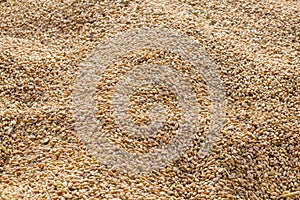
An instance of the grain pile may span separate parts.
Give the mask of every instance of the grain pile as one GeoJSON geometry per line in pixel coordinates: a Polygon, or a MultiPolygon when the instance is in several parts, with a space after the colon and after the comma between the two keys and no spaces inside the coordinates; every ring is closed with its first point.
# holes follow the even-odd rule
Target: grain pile
{"type": "MultiPolygon", "coordinates": [[[[0,199],[275,199],[280,198],[299,199],[300,183],[300,65],[299,57],[300,26],[299,1],[269,0],[260,2],[228,1],[165,1],[161,0],[149,1],[74,1],[21,1],[5,0],[0,3],[0,199]],[[76,76],[81,64],[91,51],[109,36],[127,30],[143,27],[162,26],[193,37],[199,42],[217,65],[223,80],[227,98],[226,116],[227,120],[220,137],[210,155],[200,159],[198,153],[202,137],[196,138],[187,152],[179,159],[162,170],[147,174],[124,174],[117,170],[112,170],[101,163],[88,151],[74,130],[74,120],[72,116],[72,101],[70,97],[76,76]]],[[[160,52],[141,52],[133,56],[155,58],[160,52]]],[[[132,114],[138,122],[142,114],[135,111],[139,106],[132,104],[132,114]]],[[[149,85],[145,90],[161,93],[168,92],[163,88],[154,88],[149,85]]],[[[127,54],[121,62],[127,63],[133,55],[127,54]]],[[[142,91],[136,91],[142,96],[148,96],[142,91]]],[[[172,110],[176,110],[176,106],[168,105],[172,110]]]]}

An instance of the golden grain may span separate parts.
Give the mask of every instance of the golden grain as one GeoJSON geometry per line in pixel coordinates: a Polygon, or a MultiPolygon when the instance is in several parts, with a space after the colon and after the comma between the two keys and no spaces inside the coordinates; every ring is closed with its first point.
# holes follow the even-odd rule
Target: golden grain
{"type": "Polygon", "coordinates": [[[255,2],[249,1],[165,1],[161,0],[127,1],[30,1],[0,1],[0,199],[274,199],[278,198],[299,199],[300,188],[299,143],[300,139],[299,110],[300,85],[299,32],[299,2],[272,0],[255,2]],[[154,139],[142,141],[125,134],[112,123],[114,119],[111,115],[110,99],[114,85],[121,76],[135,66],[144,63],[153,63],[172,66],[184,77],[193,79],[192,84],[203,110],[202,114],[201,129],[186,153],[180,159],[161,170],[148,174],[125,174],[109,168],[94,158],[74,131],[74,121],[71,110],[73,84],[83,61],[93,49],[104,41],[106,37],[127,30],[145,26],[162,26],[190,36],[197,40],[216,64],[222,77],[226,92],[228,103],[226,111],[227,122],[211,154],[199,158],[198,153],[208,131],[210,100],[206,85],[199,74],[194,74],[192,65],[178,55],[158,50],[140,49],[127,53],[107,66],[103,82],[93,84],[98,85],[99,118],[106,117],[106,134],[122,147],[132,151],[148,151],[170,141],[182,118],[175,96],[163,87],[145,86],[132,97],[130,113],[137,123],[146,124],[156,117],[148,112],[154,102],[159,101],[165,108],[169,123],[165,130],[158,133],[154,139]]]}

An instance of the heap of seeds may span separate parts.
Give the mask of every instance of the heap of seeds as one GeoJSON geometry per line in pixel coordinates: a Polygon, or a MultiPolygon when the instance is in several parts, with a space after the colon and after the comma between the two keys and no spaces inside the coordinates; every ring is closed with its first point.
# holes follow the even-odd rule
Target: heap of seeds
{"type": "MultiPolygon", "coordinates": [[[[168,113],[165,113],[166,123],[162,129],[150,137],[142,138],[147,135],[145,133],[138,137],[134,135],[129,136],[123,133],[119,134],[116,131],[121,129],[114,122],[114,118],[111,111],[111,95],[109,95],[115,87],[115,85],[118,81],[118,77],[122,77],[126,71],[130,71],[135,66],[142,64],[148,65],[153,62],[160,65],[171,66],[178,70],[181,75],[190,79],[192,79],[192,67],[184,63],[178,56],[163,52],[146,50],[140,52],[136,51],[131,54],[123,56],[118,63],[114,62],[107,66],[105,71],[103,72],[102,81],[98,86],[98,116],[101,121],[100,125],[111,135],[115,135],[118,141],[122,141],[119,145],[130,149],[130,146],[134,146],[134,151],[139,151],[140,148],[144,148],[142,152],[147,152],[147,146],[150,148],[157,147],[163,144],[168,144],[169,140],[176,134],[174,133],[178,128],[181,115],[178,107],[179,103],[174,93],[161,85],[146,85],[138,89],[134,95],[130,97],[129,111],[134,120],[135,123],[141,126],[151,122],[154,120],[153,116],[151,120],[149,114],[145,114],[150,110],[153,103],[162,103],[168,113]]],[[[194,82],[193,87],[198,93],[198,101],[202,109],[201,115],[204,119],[208,112],[209,99],[205,99],[208,95],[202,80],[195,76],[195,79],[190,81],[194,82]]],[[[116,139],[113,141],[117,142],[116,139]]],[[[204,125],[204,120],[202,122],[204,125]]]]}
{"type": "MultiPolygon", "coordinates": [[[[0,2],[0,199],[275,199],[280,198],[299,199],[300,179],[300,58],[299,1],[287,0],[269,0],[257,2],[233,1],[201,1],[158,0],[130,1],[123,0],[113,1],[75,0],[63,1],[5,0],[0,2]],[[186,153],[177,160],[161,170],[150,173],[125,174],[111,169],[91,154],[76,133],[74,126],[71,95],[79,68],[91,51],[109,36],[128,30],[141,27],[164,27],[192,37],[199,42],[217,65],[222,78],[228,100],[226,110],[227,120],[222,132],[211,153],[203,158],[198,156],[205,135],[206,122],[201,128],[186,153]]],[[[136,91],[136,96],[131,97],[131,114],[136,121],[147,124],[152,116],[147,114],[147,102],[142,99],[148,98],[161,103],[172,113],[177,113],[176,100],[171,92],[163,87],[149,85],[136,91]],[[161,98],[164,94],[170,97],[161,98]]],[[[116,70],[126,66],[137,65],[133,61],[143,60],[147,63],[163,62],[176,65],[188,68],[189,64],[176,55],[169,52],[162,57],[156,56],[165,52],[156,51],[139,50],[127,54],[106,68],[116,70]]],[[[176,125],[171,124],[180,118],[180,114],[167,116],[170,123],[164,139],[151,141],[136,140],[131,144],[138,146],[139,142],[145,142],[145,146],[155,148],[157,143],[168,142],[176,125]]],[[[202,81],[195,83],[194,89],[202,93],[203,118],[209,105],[206,88],[195,87],[202,81]]],[[[101,105],[103,95],[99,94],[99,117],[109,114],[101,105]]],[[[105,77],[107,81],[122,75],[112,71],[105,77]]],[[[113,138],[126,140],[128,137],[109,132],[113,138]]],[[[129,142],[118,144],[124,148],[133,148],[129,142]]],[[[100,85],[98,93],[105,92],[100,85]]],[[[143,150],[133,147],[138,151],[143,150]]]]}

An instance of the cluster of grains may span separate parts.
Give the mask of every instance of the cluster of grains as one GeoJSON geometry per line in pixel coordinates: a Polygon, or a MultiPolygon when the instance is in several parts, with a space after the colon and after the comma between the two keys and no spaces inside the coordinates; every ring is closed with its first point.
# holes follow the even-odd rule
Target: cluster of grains
{"type": "Polygon", "coordinates": [[[193,137],[199,133],[198,127],[203,126],[200,116],[201,110],[200,101],[205,99],[201,91],[204,87],[201,75],[205,81],[205,85],[210,91],[211,122],[214,126],[209,126],[209,133],[206,137],[201,154],[207,153],[212,147],[219,135],[224,116],[224,93],[218,73],[206,54],[197,42],[177,32],[159,28],[151,29],[147,28],[127,31],[109,39],[96,48],[86,60],[75,83],[75,87],[73,96],[75,107],[74,112],[76,120],[76,130],[87,146],[98,158],[102,162],[113,167],[121,166],[135,168],[139,170],[164,167],[171,160],[178,159],[179,154],[183,153],[193,137]],[[183,116],[177,122],[164,120],[169,113],[158,101],[153,103],[157,104],[149,111],[156,116],[149,126],[140,126],[135,123],[130,114],[130,97],[146,84],[164,85],[175,94],[180,112],[183,116]],[[111,66],[110,62],[114,60],[123,60],[125,55],[130,51],[134,52],[142,48],[147,49],[146,53],[158,49],[164,53],[159,54],[156,50],[157,56],[148,57],[144,55],[140,58],[136,58],[139,54],[132,58],[134,63],[124,64],[118,68],[114,67],[118,62],[111,66]],[[141,151],[128,153],[115,145],[127,143],[134,147],[139,147],[141,151]],[[95,115],[95,101],[96,89],[95,82],[99,82],[98,87],[102,91],[98,92],[98,96],[100,114],[97,121],[95,115]],[[169,136],[169,127],[173,126],[171,141],[163,144],[158,139],[164,135],[169,136]],[[147,137],[158,144],[163,148],[149,148],[143,139],[147,137]],[[169,58],[173,54],[175,59],[165,67],[163,61],[152,62],[156,57],[160,59],[169,58]],[[175,54],[179,54],[194,66],[178,65],[179,56],[175,54]],[[133,140],[139,135],[140,139],[136,146],[133,140]],[[160,131],[155,141],[152,136],[160,131]],[[199,94],[195,93],[200,90],[199,94]]]}
{"type": "MultiPolygon", "coordinates": [[[[180,108],[178,107],[179,103],[174,92],[163,86],[157,84],[145,85],[137,90],[135,94],[130,97],[129,111],[134,120],[137,125],[147,124],[156,120],[148,114],[154,103],[161,103],[167,112],[164,114],[166,118],[162,129],[152,135],[151,137],[143,138],[147,133],[142,134],[137,137],[136,135],[130,135],[130,133],[118,133],[115,131],[122,131],[118,125],[114,123],[114,118],[112,115],[111,96],[110,94],[114,88],[120,77],[124,75],[126,71],[130,71],[135,66],[142,64],[150,65],[150,63],[162,65],[166,66],[170,66],[177,70],[179,74],[191,80],[192,75],[191,73],[192,67],[181,60],[179,56],[169,53],[157,51],[144,50],[139,52],[137,51],[123,56],[116,61],[106,66],[103,74],[101,83],[98,86],[98,116],[101,121],[100,125],[109,132],[107,134],[119,139],[114,141],[122,147],[132,149],[136,151],[146,152],[153,148],[168,144],[169,140],[175,135],[175,132],[179,127],[181,116],[180,108]]],[[[199,76],[190,81],[194,83],[193,86],[197,92],[198,101],[203,110],[201,114],[203,118],[208,115],[208,109],[209,101],[207,98],[208,95],[203,83],[199,76]]],[[[202,128],[205,123],[204,119],[202,123],[202,128]]]]}
{"type": "MultiPolygon", "coordinates": [[[[278,0],[252,1],[185,0],[105,1],[84,0],[54,1],[0,0],[0,199],[279,199],[299,199],[300,183],[300,65],[299,52],[300,30],[299,1],[278,0]],[[72,116],[72,102],[70,96],[77,73],[84,58],[108,36],[127,30],[144,26],[153,27],[162,26],[194,37],[215,62],[223,79],[227,97],[227,121],[220,137],[210,155],[200,158],[198,154],[205,136],[204,124],[189,149],[179,160],[170,164],[162,170],[147,174],[123,174],[104,165],[89,153],[74,130],[74,120],[72,116]]],[[[167,102],[172,100],[172,93],[165,88],[148,85],[136,92],[137,97],[131,98],[132,116],[137,121],[147,123],[147,115],[141,120],[147,109],[147,102],[141,107],[142,97],[159,98],[149,94],[166,94],[170,96],[165,100],[161,100],[171,111],[176,113],[176,106],[167,102]]],[[[144,50],[126,54],[118,63],[111,64],[107,69],[122,69],[122,66],[135,64],[134,61],[145,57],[145,62],[149,62],[153,57],[153,62],[175,60],[179,66],[189,67],[187,63],[168,52],[166,56],[158,57],[162,52],[144,50]]],[[[130,148],[128,143],[118,144],[130,148]]],[[[169,121],[177,120],[178,115],[169,121]]],[[[118,75],[111,71],[110,75],[118,75]]],[[[154,145],[149,141],[147,145],[154,145]]]]}

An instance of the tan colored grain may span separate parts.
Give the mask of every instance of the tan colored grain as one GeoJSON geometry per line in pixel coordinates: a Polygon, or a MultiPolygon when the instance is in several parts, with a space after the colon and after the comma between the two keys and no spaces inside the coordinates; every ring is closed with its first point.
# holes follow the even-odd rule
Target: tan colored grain
{"type": "MultiPolygon", "coordinates": [[[[299,199],[300,183],[299,145],[300,137],[300,59],[299,0],[234,1],[203,0],[195,1],[164,0],[122,1],[70,0],[66,1],[30,0],[0,0],[0,199],[256,199],[299,199]],[[161,26],[189,35],[199,42],[217,65],[225,86],[228,102],[226,111],[228,120],[211,154],[201,157],[197,156],[207,131],[209,101],[205,101],[207,94],[206,89],[195,86],[195,90],[203,95],[203,120],[201,128],[189,150],[177,161],[169,164],[165,169],[148,174],[123,174],[104,165],[89,152],[74,130],[71,94],[80,65],[93,49],[111,35],[143,26],[154,27],[161,26]]],[[[183,68],[188,68],[189,64],[176,55],[169,54],[159,60],[160,51],[135,51],[127,54],[108,67],[105,79],[110,80],[126,72],[121,65],[133,67],[140,58],[146,57],[149,62],[159,62],[164,64],[181,63],[183,68]]],[[[148,104],[139,111],[139,105],[143,103],[140,96],[132,100],[132,113],[137,121],[143,123],[152,118],[144,114],[148,104]]],[[[112,124],[106,131],[115,137],[117,143],[127,148],[140,145],[140,141],[124,142],[127,136],[121,133],[114,135],[112,124]]],[[[176,110],[174,99],[168,98],[163,101],[168,104],[170,113],[175,112],[171,119],[175,121],[179,115],[176,110]]],[[[141,94],[156,99],[155,95],[166,91],[162,88],[146,88],[155,92],[141,94]]],[[[162,133],[156,137],[167,142],[172,135],[171,128],[166,136],[162,133]]],[[[98,100],[105,102],[105,107],[109,108],[109,91],[98,100]]],[[[108,114],[110,109],[99,110],[99,116],[108,114]]],[[[108,86],[103,83],[99,83],[100,90],[108,86]]],[[[155,146],[153,141],[147,141],[147,145],[155,146]]]]}

